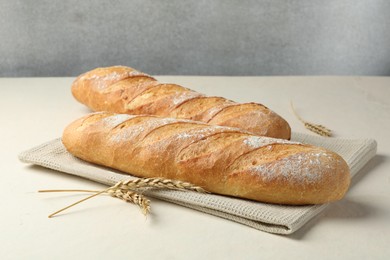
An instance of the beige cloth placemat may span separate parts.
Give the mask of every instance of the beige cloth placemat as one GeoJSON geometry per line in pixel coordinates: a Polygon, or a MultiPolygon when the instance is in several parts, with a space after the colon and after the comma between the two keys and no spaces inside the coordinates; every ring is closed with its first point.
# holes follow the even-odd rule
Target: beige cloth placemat
{"type": "MultiPolygon", "coordinates": [[[[148,190],[146,195],[164,200],[247,225],[256,229],[272,233],[283,234],[290,234],[296,231],[316,215],[325,209],[330,204],[302,206],[290,206],[269,204],[211,194],[202,194],[193,192],[165,190],[148,190]]],[[[68,153],[62,144],[60,138],[58,138],[21,153],[18,158],[24,162],[38,165],[59,171],[89,179],[101,183],[108,185],[113,185],[121,180],[135,178],[117,171],[98,166],[81,160],[74,157],[68,153]]],[[[377,141],[370,139],[361,139],[357,140],[334,138],[326,138],[294,132],[292,140],[324,147],[341,155],[347,162],[350,167],[352,178],[376,153],[377,141]]]]}

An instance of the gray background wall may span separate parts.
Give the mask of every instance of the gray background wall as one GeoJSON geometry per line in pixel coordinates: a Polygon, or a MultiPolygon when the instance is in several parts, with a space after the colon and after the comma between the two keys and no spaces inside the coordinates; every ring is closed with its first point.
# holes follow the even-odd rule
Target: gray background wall
{"type": "Polygon", "coordinates": [[[150,74],[191,75],[376,75],[390,75],[390,0],[255,0],[251,1],[227,0],[173,0],[169,1],[135,0],[96,1],[56,0],[0,0],[0,76],[74,76],[96,67],[121,64],[134,67],[150,74]]]}

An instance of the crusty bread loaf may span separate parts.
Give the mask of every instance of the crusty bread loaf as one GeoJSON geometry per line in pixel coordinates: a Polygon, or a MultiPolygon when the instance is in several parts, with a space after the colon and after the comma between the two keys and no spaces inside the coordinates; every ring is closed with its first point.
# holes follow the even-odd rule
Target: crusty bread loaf
{"type": "Polygon", "coordinates": [[[108,111],[117,113],[140,114],[146,114],[200,121],[211,124],[235,127],[243,129],[258,135],[286,139],[290,139],[291,132],[289,124],[281,117],[263,105],[255,103],[249,103],[239,104],[221,97],[209,97],[178,85],[160,83],[150,76],[146,74],[124,66],[112,66],[114,67],[98,68],[80,75],[72,84],[72,93],[76,99],[95,111],[108,111]]]}
{"type": "Polygon", "coordinates": [[[101,112],[88,115],[72,123],[64,130],[62,141],[68,151],[75,156],[90,162],[114,168],[138,177],[162,177],[190,182],[204,188],[210,192],[265,202],[297,205],[306,204],[319,204],[341,199],[347,191],[350,181],[349,169],[345,161],[338,155],[325,149],[280,139],[255,136],[237,128],[216,126],[194,121],[143,115],[116,114],[105,112],[101,112]]]}

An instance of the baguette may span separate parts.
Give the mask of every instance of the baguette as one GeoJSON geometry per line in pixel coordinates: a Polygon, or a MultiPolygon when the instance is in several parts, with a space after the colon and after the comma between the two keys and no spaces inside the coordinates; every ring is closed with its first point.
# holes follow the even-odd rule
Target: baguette
{"type": "Polygon", "coordinates": [[[319,204],[341,199],[347,191],[350,181],[349,167],[339,155],[325,149],[295,142],[279,139],[256,136],[237,128],[208,125],[200,122],[144,115],[117,114],[106,112],[99,112],[87,115],[70,124],[64,131],[62,141],[67,150],[73,155],[86,161],[113,168],[138,177],[160,177],[185,181],[200,186],[213,193],[243,198],[262,202],[294,205],[319,204]]]}
{"type": "Polygon", "coordinates": [[[118,113],[137,114],[146,114],[200,121],[211,124],[241,128],[257,135],[286,139],[290,139],[291,131],[289,124],[281,117],[263,105],[255,103],[236,103],[221,97],[209,97],[178,85],[160,83],[152,77],[146,74],[124,66],[112,66],[114,67],[98,68],[85,73],[76,78],[72,85],[72,94],[79,101],[95,111],[106,111],[118,113]]]}

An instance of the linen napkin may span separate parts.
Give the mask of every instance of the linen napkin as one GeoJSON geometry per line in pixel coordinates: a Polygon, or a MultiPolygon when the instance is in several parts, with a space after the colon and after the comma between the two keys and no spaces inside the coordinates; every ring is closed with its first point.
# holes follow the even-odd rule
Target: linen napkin
{"type": "MultiPolygon", "coordinates": [[[[280,234],[291,234],[296,231],[331,204],[300,206],[277,205],[264,203],[212,194],[204,194],[187,191],[162,190],[152,189],[144,193],[146,195],[187,207],[203,212],[243,224],[262,231],[280,234]]],[[[68,153],[62,143],[60,138],[58,138],[23,152],[18,156],[22,162],[34,164],[81,177],[97,182],[111,186],[122,180],[133,179],[137,178],[118,171],[86,162],[79,159],[68,153]]],[[[375,140],[371,139],[352,139],[330,138],[319,137],[300,133],[293,133],[292,140],[326,148],[335,152],[342,156],[346,161],[350,167],[352,178],[369,160],[375,156],[377,144],[375,140]]]]}

